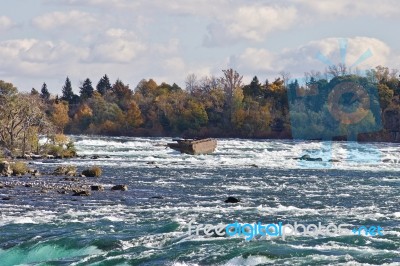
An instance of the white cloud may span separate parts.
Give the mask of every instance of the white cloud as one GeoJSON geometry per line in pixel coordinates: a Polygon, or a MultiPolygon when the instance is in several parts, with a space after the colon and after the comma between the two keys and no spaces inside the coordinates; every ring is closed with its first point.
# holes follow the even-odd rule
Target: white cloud
{"type": "Polygon", "coordinates": [[[58,67],[68,63],[75,62],[81,58],[87,56],[87,51],[84,49],[75,47],[63,41],[58,42],[46,41],[42,41],[35,39],[15,39],[17,40],[12,40],[0,42],[0,60],[2,63],[0,67],[0,71],[12,75],[18,73],[18,75],[48,75],[51,73],[55,73],[55,64],[58,67]]]}
{"type": "Polygon", "coordinates": [[[224,44],[243,39],[253,41],[263,41],[270,32],[287,29],[296,22],[298,15],[297,9],[293,6],[272,6],[255,4],[257,5],[248,5],[238,6],[231,11],[223,14],[216,17],[217,22],[210,25],[208,29],[209,33],[205,40],[205,45],[210,46],[224,44]]]}
{"type": "MultiPolygon", "coordinates": [[[[242,54],[233,59],[236,60],[237,68],[246,75],[262,74],[272,76],[277,76],[280,71],[290,72],[293,77],[302,77],[305,72],[316,71],[324,72],[328,65],[318,59],[318,54],[320,53],[330,60],[332,64],[337,64],[341,63],[340,45],[339,46],[340,38],[327,38],[319,40],[313,41],[295,48],[289,49],[285,49],[277,53],[273,53],[266,49],[246,48],[242,54]]],[[[364,61],[357,65],[353,70],[360,69],[368,69],[373,68],[379,65],[387,65],[392,57],[391,50],[388,45],[376,38],[364,37],[356,37],[347,39],[346,59],[345,63],[348,67],[356,63],[359,59],[366,51],[370,50],[372,55],[364,61]]]]}
{"type": "Polygon", "coordinates": [[[98,23],[98,21],[95,16],[89,13],[77,10],[71,10],[73,11],[63,12],[57,11],[49,13],[36,17],[32,21],[33,25],[43,30],[52,30],[66,27],[71,28],[82,30],[89,30],[98,23]]]}
{"type": "Polygon", "coordinates": [[[7,30],[11,28],[15,25],[14,23],[9,17],[5,16],[0,16],[0,31],[5,30],[7,30]]]}
{"type": "Polygon", "coordinates": [[[400,2],[396,0],[383,0],[379,1],[371,0],[356,1],[350,0],[338,0],[334,1],[328,0],[291,0],[297,4],[303,5],[311,10],[318,17],[322,18],[326,18],[326,16],[338,16],[342,17],[347,16],[351,17],[363,15],[361,16],[391,16],[400,14],[400,2]]]}
{"type": "Polygon", "coordinates": [[[122,63],[129,63],[147,50],[147,46],[137,38],[137,37],[133,32],[123,29],[113,28],[106,31],[105,34],[100,34],[97,39],[93,40],[91,46],[92,46],[90,55],[87,62],[122,63]]]}

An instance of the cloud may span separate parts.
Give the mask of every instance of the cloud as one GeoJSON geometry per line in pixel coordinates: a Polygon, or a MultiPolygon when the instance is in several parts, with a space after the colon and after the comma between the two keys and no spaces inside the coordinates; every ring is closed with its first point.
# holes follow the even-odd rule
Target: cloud
{"type": "Polygon", "coordinates": [[[44,30],[52,30],[62,28],[72,28],[80,30],[88,30],[97,25],[98,21],[95,16],[89,13],[77,10],[71,10],[73,11],[63,12],[57,11],[49,13],[36,17],[32,21],[33,25],[38,28],[44,30]]]}
{"type": "Polygon", "coordinates": [[[298,15],[297,9],[293,6],[280,6],[258,5],[247,5],[239,6],[231,12],[220,17],[217,17],[217,21],[208,27],[208,35],[205,39],[205,44],[208,46],[219,45],[241,39],[260,42],[264,40],[269,33],[274,31],[287,29],[294,24],[297,19],[298,15]]]}
{"type": "Polygon", "coordinates": [[[0,67],[0,71],[9,75],[13,75],[17,73],[22,76],[27,75],[32,76],[55,73],[55,69],[54,65],[61,66],[68,63],[75,62],[81,58],[87,56],[87,51],[82,48],[75,47],[63,41],[56,42],[48,41],[42,41],[35,39],[17,39],[0,42],[0,60],[2,63],[0,67]]]}
{"type": "Polygon", "coordinates": [[[0,31],[5,30],[7,30],[13,27],[14,25],[15,27],[15,24],[9,17],[5,16],[0,16],[0,31]]]}
{"type": "Polygon", "coordinates": [[[326,16],[335,17],[342,17],[346,16],[351,17],[363,15],[361,16],[391,16],[400,14],[400,2],[396,0],[383,0],[379,1],[371,0],[356,1],[348,0],[338,0],[334,1],[326,0],[292,0],[292,2],[297,4],[302,5],[309,9],[315,16],[322,18],[326,18],[326,16]]]}
{"type": "Polygon", "coordinates": [[[147,50],[147,46],[137,38],[137,36],[131,31],[123,29],[115,28],[111,28],[104,33],[106,34],[100,34],[97,38],[92,41],[90,55],[87,61],[93,63],[93,62],[114,63],[128,63],[135,59],[147,50]]]}
{"type": "Polygon", "coordinates": [[[391,50],[388,45],[376,38],[364,37],[354,37],[349,39],[333,38],[327,38],[311,41],[306,44],[290,49],[285,49],[277,53],[273,53],[267,49],[253,48],[247,48],[238,56],[234,57],[238,69],[246,75],[256,74],[260,74],[272,76],[277,76],[281,71],[290,72],[293,76],[302,77],[305,72],[316,71],[324,72],[328,65],[318,59],[318,53],[322,54],[334,64],[341,64],[340,44],[340,40],[347,40],[346,59],[345,64],[349,67],[358,61],[366,51],[370,51],[372,55],[362,62],[354,66],[352,70],[360,69],[362,70],[374,68],[379,65],[388,65],[392,56],[391,50]]]}

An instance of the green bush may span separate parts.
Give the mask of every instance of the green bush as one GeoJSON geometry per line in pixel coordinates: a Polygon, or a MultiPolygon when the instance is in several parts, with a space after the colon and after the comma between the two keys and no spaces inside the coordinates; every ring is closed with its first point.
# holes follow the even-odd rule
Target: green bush
{"type": "Polygon", "coordinates": [[[26,164],[27,163],[21,162],[16,162],[11,164],[11,170],[13,171],[13,175],[25,175],[29,170],[26,164]]]}
{"type": "Polygon", "coordinates": [[[100,167],[96,166],[95,166],[85,170],[82,172],[82,176],[83,175],[87,177],[100,177],[102,173],[102,171],[100,167]]]}

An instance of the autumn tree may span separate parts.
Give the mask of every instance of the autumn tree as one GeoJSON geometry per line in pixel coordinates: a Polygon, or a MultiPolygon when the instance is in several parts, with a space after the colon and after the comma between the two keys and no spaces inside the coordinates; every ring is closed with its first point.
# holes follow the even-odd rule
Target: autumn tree
{"type": "Polygon", "coordinates": [[[233,111],[232,108],[234,97],[235,92],[236,90],[241,88],[243,76],[239,75],[240,74],[236,71],[232,69],[226,69],[228,70],[223,70],[223,72],[224,76],[222,77],[220,81],[225,94],[226,117],[225,123],[229,124],[231,120],[233,111]]]}
{"type": "Polygon", "coordinates": [[[53,123],[57,128],[59,132],[63,133],[65,127],[68,123],[69,122],[69,118],[68,114],[69,110],[68,103],[64,101],[62,101],[58,103],[53,103],[52,107],[51,116],[51,120],[53,123]]]}
{"type": "Polygon", "coordinates": [[[126,116],[126,119],[125,119],[127,127],[127,131],[129,132],[129,131],[142,125],[144,121],[140,110],[138,106],[135,101],[131,101],[128,106],[128,109],[125,116],[126,116]]]}

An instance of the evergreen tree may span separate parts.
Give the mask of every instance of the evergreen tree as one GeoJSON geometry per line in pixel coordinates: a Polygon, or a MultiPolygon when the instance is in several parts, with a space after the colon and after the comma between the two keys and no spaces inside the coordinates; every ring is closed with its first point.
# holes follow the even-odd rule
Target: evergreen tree
{"type": "Polygon", "coordinates": [[[80,96],[81,100],[85,100],[91,98],[94,92],[94,88],[93,88],[91,80],[88,77],[83,83],[81,87],[80,88],[80,96]]]}
{"type": "Polygon", "coordinates": [[[31,95],[39,95],[39,92],[34,88],[32,88],[31,93],[31,95]]]}
{"type": "Polygon", "coordinates": [[[75,96],[73,92],[71,83],[69,77],[67,77],[65,83],[65,84],[62,89],[62,95],[61,100],[68,101],[66,102],[72,103],[75,97],[73,96],[75,96]]]}
{"type": "Polygon", "coordinates": [[[110,91],[112,87],[110,83],[110,81],[107,75],[105,74],[99,81],[96,87],[97,91],[102,95],[104,95],[109,91],[110,91]]]}
{"type": "Polygon", "coordinates": [[[40,97],[46,101],[48,101],[50,98],[50,94],[47,88],[47,87],[46,83],[43,83],[41,91],[40,97]]]}

